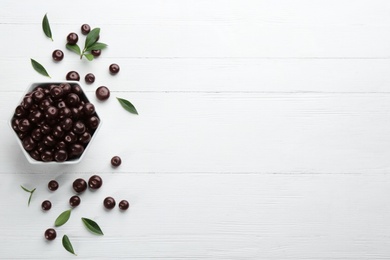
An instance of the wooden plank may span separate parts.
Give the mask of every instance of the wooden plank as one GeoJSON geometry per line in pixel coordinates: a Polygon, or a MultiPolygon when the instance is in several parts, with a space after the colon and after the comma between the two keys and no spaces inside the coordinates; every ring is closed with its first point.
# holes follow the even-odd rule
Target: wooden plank
{"type": "Polygon", "coordinates": [[[61,235],[68,234],[79,257],[84,258],[98,257],[102,258],[161,259],[359,259],[387,259],[390,254],[390,243],[387,238],[390,231],[390,205],[384,201],[389,195],[390,176],[386,174],[326,174],[322,175],[280,174],[214,174],[168,173],[142,174],[112,171],[104,173],[100,172],[105,182],[99,191],[82,193],[82,204],[74,210],[68,223],[57,229],[59,239],[49,243],[44,240],[43,233],[53,222],[59,213],[68,208],[68,198],[73,195],[70,187],[74,179],[81,177],[86,179],[95,172],[76,173],[69,171],[51,173],[19,174],[12,172],[2,175],[0,194],[4,199],[12,194],[12,198],[3,200],[3,207],[7,209],[0,216],[1,230],[2,258],[33,258],[47,259],[67,255],[60,242],[61,235]],[[125,198],[132,203],[129,211],[120,213],[117,208],[109,212],[103,210],[102,201],[108,194],[119,200],[125,198]],[[94,236],[84,229],[80,220],[82,216],[93,218],[101,226],[105,233],[103,237],[94,236]],[[20,184],[37,188],[30,207],[26,206],[27,194],[19,188],[20,184]],[[46,185],[53,177],[60,182],[60,189],[53,193],[48,191],[46,185]],[[40,202],[49,198],[54,206],[49,212],[41,212],[40,202]],[[15,250],[15,244],[23,245],[23,250],[15,250]]]}
{"type": "MultiPolygon", "coordinates": [[[[65,51],[66,58],[59,63],[54,63],[48,53],[44,56],[37,58],[47,69],[53,79],[64,80],[67,72],[73,70],[78,71],[86,90],[94,90],[101,85],[106,85],[113,91],[150,92],[267,92],[275,93],[282,92],[294,93],[305,92],[332,93],[383,92],[388,93],[390,89],[390,76],[388,72],[390,65],[390,60],[386,59],[375,60],[371,59],[288,59],[193,59],[172,59],[116,58],[103,56],[91,63],[81,62],[75,54],[65,51]],[[121,66],[121,72],[115,76],[108,74],[108,65],[115,62],[121,66]],[[84,76],[91,72],[95,74],[96,80],[93,85],[85,85],[84,76]]],[[[41,81],[46,79],[34,71],[28,58],[2,58],[0,63],[11,90],[24,91],[30,81],[41,81]],[[20,70],[24,70],[24,78],[20,77],[20,70]],[[13,69],[18,66],[19,70],[13,69]]]]}
{"type": "MultiPolygon", "coordinates": [[[[358,27],[354,26],[338,26],[316,27],[309,25],[293,25],[277,24],[267,25],[252,23],[213,25],[206,23],[197,24],[189,23],[178,23],[162,24],[158,22],[154,24],[135,24],[131,26],[121,24],[115,25],[102,25],[102,40],[111,46],[104,52],[111,57],[203,57],[231,57],[242,58],[265,57],[285,57],[294,58],[298,57],[329,58],[388,58],[390,54],[390,38],[386,32],[389,30],[390,25],[358,27]]],[[[53,26],[58,38],[54,43],[44,37],[40,24],[0,24],[0,32],[7,36],[7,41],[2,41],[2,48],[6,50],[18,50],[4,53],[3,57],[18,57],[41,56],[59,47],[64,49],[65,39],[69,32],[80,30],[78,25],[60,25],[53,26]],[[23,39],[34,39],[34,48],[26,48],[26,43],[23,39]]]]}
{"type": "Polygon", "coordinates": [[[349,0],[330,0],[326,1],[298,0],[293,1],[285,0],[274,1],[270,0],[259,1],[255,0],[215,0],[211,1],[205,0],[186,0],[182,1],[170,0],[150,0],[146,1],[138,0],[127,2],[116,1],[110,2],[101,1],[96,5],[96,1],[86,0],[82,4],[89,8],[75,8],[71,5],[63,5],[58,9],[58,1],[50,1],[38,0],[33,3],[26,1],[21,6],[2,2],[0,10],[0,23],[27,24],[39,24],[46,10],[48,13],[50,22],[54,24],[70,24],[81,25],[81,23],[87,22],[94,26],[101,24],[113,25],[122,24],[131,25],[139,23],[149,23],[158,22],[162,23],[203,22],[208,24],[217,23],[231,23],[248,22],[270,24],[281,24],[285,26],[299,24],[315,26],[330,25],[351,25],[355,26],[370,25],[382,26],[388,24],[389,20],[387,13],[390,4],[385,0],[355,0],[352,5],[349,0]],[[62,14],[67,11],[72,11],[74,16],[62,14]],[[100,15],[103,11],[105,15],[100,15]]]}
{"type": "MultiPolygon", "coordinates": [[[[124,165],[119,171],[144,172],[210,172],[229,173],[234,172],[281,173],[385,173],[389,170],[390,162],[386,159],[390,156],[388,148],[390,144],[389,94],[343,94],[243,93],[149,93],[113,92],[111,98],[106,102],[97,102],[93,92],[87,92],[102,118],[103,125],[82,164],[70,168],[79,171],[99,171],[110,170],[109,161],[113,155],[123,155],[124,165]],[[120,107],[115,97],[125,98],[133,102],[139,112],[139,116],[130,114],[120,107]]],[[[7,173],[14,168],[22,172],[41,171],[51,171],[56,168],[31,166],[24,159],[10,129],[3,127],[0,134],[4,137],[1,142],[6,149],[0,150],[0,172],[7,173]]],[[[20,92],[9,92],[1,97],[1,118],[5,125],[20,97],[20,92]]]]}

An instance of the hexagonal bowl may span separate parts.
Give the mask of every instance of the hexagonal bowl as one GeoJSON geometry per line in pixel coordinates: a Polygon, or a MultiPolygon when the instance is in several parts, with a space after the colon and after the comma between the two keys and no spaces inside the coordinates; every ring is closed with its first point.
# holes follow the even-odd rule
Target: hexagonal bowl
{"type": "MultiPolygon", "coordinates": [[[[99,119],[99,124],[91,136],[91,139],[85,147],[83,153],[79,157],[61,162],[53,161],[43,162],[45,161],[39,161],[31,157],[28,151],[25,150],[23,146],[22,141],[18,136],[12,126],[12,121],[14,118],[15,109],[13,112],[8,122],[9,126],[10,126],[11,130],[16,138],[17,143],[20,147],[28,162],[32,164],[52,165],[53,164],[65,164],[63,165],[72,164],[76,164],[80,162],[83,158],[90,147],[96,136],[102,124],[102,121],[96,110],[95,106],[95,114],[99,119]]],[[[26,94],[31,92],[38,86],[56,84],[66,83],[73,84],[78,84],[82,91],[82,96],[88,103],[89,101],[88,97],[85,94],[82,84],[77,81],[48,81],[44,82],[35,82],[31,83],[24,93],[19,102],[15,107],[21,104],[26,94]]]]}

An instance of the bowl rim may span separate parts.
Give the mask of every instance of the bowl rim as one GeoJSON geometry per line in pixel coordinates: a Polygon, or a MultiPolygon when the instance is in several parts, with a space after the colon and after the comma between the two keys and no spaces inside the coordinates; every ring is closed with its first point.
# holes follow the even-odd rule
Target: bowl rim
{"type": "MultiPolygon", "coordinates": [[[[15,109],[13,110],[11,115],[8,121],[8,124],[13,134],[16,139],[18,144],[21,149],[27,160],[30,164],[43,165],[67,165],[78,164],[84,157],[89,148],[96,137],[97,133],[101,127],[102,123],[102,120],[95,108],[95,112],[99,119],[99,124],[94,133],[91,137],[91,139],[81,155],[78,158],[63,162],[51,161],[48,162],[38,161],[32,158],[29,153],[25,150],[23,146],[22,141],[17,135],[12,126],[12,120],[14,116],[15,109]]],[[[22,96],[16,106],[18,106],[23,100],[26,94],[35,88],[36,86],[44,84],[58,84],[62,83],[77,84],[79,85],[89,103],[90,101],[84,91],[83,86],[79,81],[59,80],[50,80],[48,81],[31,82],[24,92],[22,96]]]]}

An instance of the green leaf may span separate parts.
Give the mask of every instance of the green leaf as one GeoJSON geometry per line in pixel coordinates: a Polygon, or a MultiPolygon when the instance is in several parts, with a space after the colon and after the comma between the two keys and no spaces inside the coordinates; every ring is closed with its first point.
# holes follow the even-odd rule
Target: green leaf
{"type": "Polygon", "coordinates": [[[31,59],[31,63],[34,69],[39,73],[50,78],[51,78],[44,67],[39,63],[33,59],[31,59]]]}
{"type": "Polygon", "coordinates": [[[50,26],[47,15],[46,13],[42,21],[42,28],[46,36],[52,40],[53,42],[52,33],[50,27],[50,26]]]}
{"type": "Polygon", "coordinates": [[[85,57],[90,61],[92,61],[94,58],[95,57],[91,54],[84,54],[85,57]]]}
{"type": "Polygon", "coordinates": [[[93,233],[99,235],[104,235],[101,229],[98,224],[94,221],[90,219],[86,218],[81,218],[86,228],[93,233]]]}
{"type": "Polygon", "coordinates": [[[85,51],[97,50],[101,50],[107,47],[108,45],[104,43],[98,42],[96,42],[90,46],[88,48],[87,47],[85,51]]]}
{"type": "Polygon", "coordinates": [[[87,49],[94,44],[97,40],[99,36],[100,32],[100,28],[95,28],[89,32],[86,38],[84,49],[87,49]]]}
{"type": "Polygon", "coordinates": [[[61,226],[66,223],[69,219],[71,214],[71,209],[67,210],[63,212],[59,215],[55,221],[55,225],[56,227],[61,226]]]}
{"type": "Polygon", "coordinates": [[[32,197],[33,193],[35,192],[36,188],[34,188],[30,193],[29,199],[28,201],[28,205],[29,207],[32,197]]]}
{"type": "Polygon", "coordinates": [[[35,192],[36,188],[35,188],[32,190],[31,191],[21,185],[20,185],[23,190],[29,193],[30,193],[30,195],[28,201],[28,205],[29,207],[32,197],[33,193],[35,192]]]}
{"type": "Polygon", "coordinates": [[[62,244],[65,249],[69,252],[75,255],[77,254],[75,253],[72,245],[67,235],[64,235],[62,239],[62,244]]]}
{"type": "Polygon", "coordinates": [[[23,190],[27,192],[31,193],[31,191],[21,185],[20,185],[23,190]]]}
{"type": "Polygon", "coordinates": [[[119,98],[117,97],[118,100],[122,107],[126,110],[131,113],[139,115],[138,114],[138,113],[136,109],[132,103],[131,105],[131,102],[125,99],[119,98]]]}
{"type": "Polygon", "coordinates": [[[76,44],[70,45],[72,44],[66,44],[66,47],[67,49],[72,51],[79,55],[81,55],[81,51],[79,46],[76,44]]]}

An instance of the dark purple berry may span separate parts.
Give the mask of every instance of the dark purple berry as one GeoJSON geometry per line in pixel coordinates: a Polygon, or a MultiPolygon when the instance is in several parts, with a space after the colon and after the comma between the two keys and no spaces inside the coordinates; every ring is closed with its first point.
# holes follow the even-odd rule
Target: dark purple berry
{"type": "Polygon", "coordinates": [[[45,238],[48,240],[54,240],[56,237],[56,231],[52,228],[50,228],[46,230],[44,234],[45,238]]]}
{"type": "Polygon", "coordinates": [[[76,196],[72,196],[69,201],[70,206],[74,207],[78,207],[76,206],[80,205],[81,200],[79,196],[75,195],[76,196]]]}
{"type": "Polygon", "coordinates": [[[121,165],[121,158],[119,156],[115,156],[113,157],[112,157],[111,161],[111,165],[115,167],[117,167],[121,165]]]}
{"type": "Polygon", "coordinates": [[[85,191],[87,188],[87,184],[85,180],[80,178],[76,179],[73,183],[73,188],[77,193],[81,193],[85,191]]]}
{"type": "Polygon", "coordinates": [[[105,208],[109,209],[113,209],[115,207],[116,203],[114,199],[115,198],[109,197],[107,197],[105,198],[103,203],[105,208]]]}
{"type": "Polygon", "coordinates": [[[120,201],[118,205],[121,210],[127,210],[129,207],[129,202],[127,200],[124,200],[120,201]]]}
{"type": "Polygon", "coordinates": [[[44,200],[46,201],[43,201],[41,205],[42,209],[42,210],[47,211],[51,209],[52,205],[50,201],[48,200],[44,200]]]}
{"type": "Polygon", "coordinates": [[[53,152],[49,150],[44,150],[43,152],[42,150],[41,159],[42,161],[46,162],[53,161],[53,152]]]}
{"type": "Polygon", "coordinates": [[[68,154],[66,150],[60,149],[55,152],[54,157],[55,161],[59,162],[63,162],[67,160],[68,156],[68,154]]]}
{"type": "Polygon", "coordinates": [[[94,74],[90,73],[88,73],[87,75],[86,73],[85,79],[86,83],[92,84],[93,82],[94,84],[95,78],[94,74]]]}
{"type": "Polygon", "coordinates": [[[60,50],[56,49],[58,50],[53,51],[52,56],[53,60],[57,61],[61,61],[64,57],[64,53],[60,50]]]}
{"type": "Polygon", "coordinates": [[[91,28],[88,24],[83,24],[81,27],[81,31],[83,35],[86,35],[90,32],[91,28]]]}
{"type": "Polygon", "coordinates": [[[67,40],[68,44],[74,45],[75,44],[78,42],[78,35],[76,33],[72,32],[73,33],[69,33],[67,37],[67,40]]]}
{"type": "Polygon", "coordinates": [[[91,50],[91,54],[95,57],[99,57],[101,54],[101,50],[91,50]]]}
{"type": "Polygon", "coordinates": [[[81,80],[80,79],[80,78],[79,74],[75,71],[72,71],[68,72],[66,76],[66,80],[77,81],[81,80]]]}
{"type": "Polygon", "coordinates": [[[54,191],[58,189],[59,185],[57,181],[53,180],[51,180],[48,184],[48,186],[49,190],[54,191]]]}
{"type": "Polygon", "coordinates": [[[102,186],[103,182],[100,176],[96,175],[92,175],[94,176],[91,176],[88,182],[88,186],[92,189],[94,190],[98,189],[102,186]]]}
{"type": "Polygon", "coordinates": [[[117,74],[120,70],[120,69],[119,65],[115,64],[111,64],[109,67],[109,70],[111,74],[117,74]]]}
{"type": "Polygon", "coordinates": [[[105,86],[101,86],[97,88],[95,93],[97,98],[102,101],[107,100],[110,96],[110,90],[105,86]]]}

